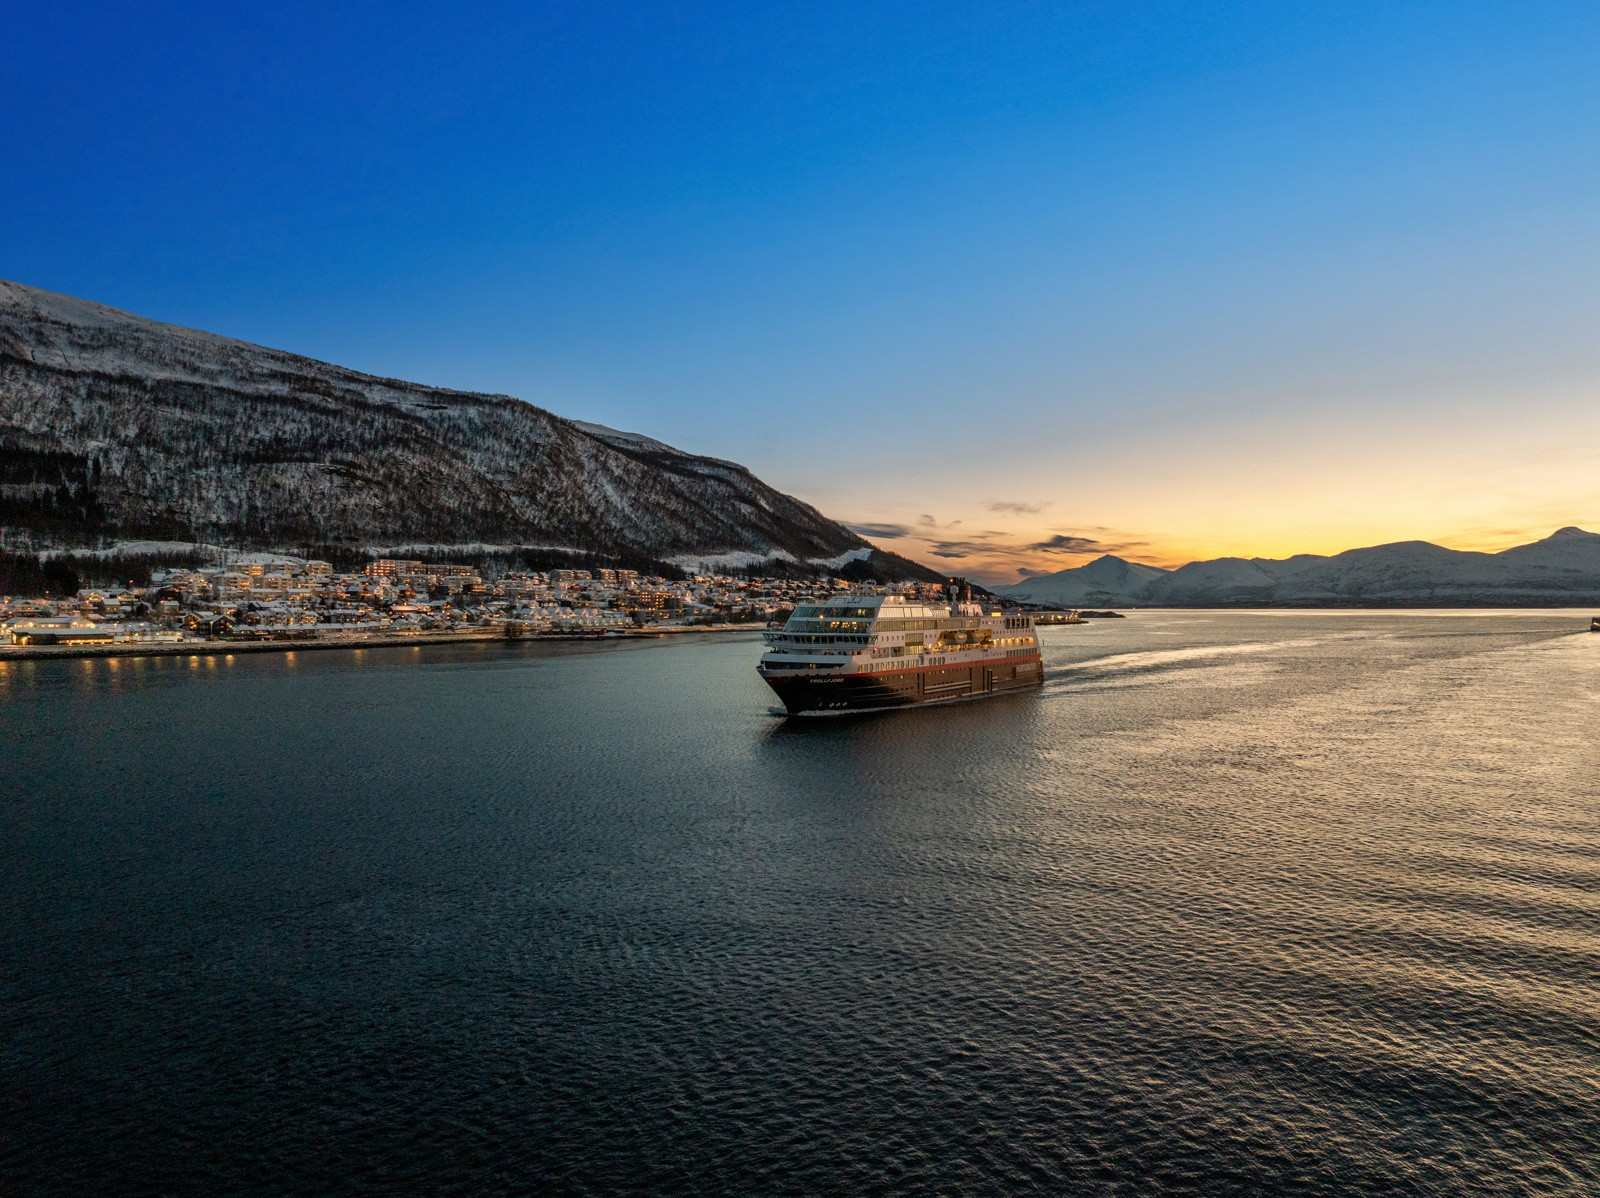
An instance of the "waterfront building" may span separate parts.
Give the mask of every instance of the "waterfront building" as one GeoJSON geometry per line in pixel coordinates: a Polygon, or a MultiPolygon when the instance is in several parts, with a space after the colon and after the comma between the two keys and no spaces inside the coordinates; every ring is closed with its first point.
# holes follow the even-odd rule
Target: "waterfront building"
{"type": "Polygon", "coordinates": [[[41,617],[11,622],[8,629],[11,642],[17,645],[79,645],[110,644],[116,640],[116,629],[77,617],[41,617]]]}

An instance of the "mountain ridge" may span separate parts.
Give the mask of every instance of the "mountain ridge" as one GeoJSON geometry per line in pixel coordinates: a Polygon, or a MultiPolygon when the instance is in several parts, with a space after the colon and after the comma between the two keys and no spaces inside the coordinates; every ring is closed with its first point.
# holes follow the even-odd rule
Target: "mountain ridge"
{"type": "Polygon", "coordinates": [[[286,351],[156,321],[83,299],[0,280],[0,527],[13,547],[46,548],[132,539],[227,543],[250,549],[297,545],[514,544],[655,562],[770,563],[776,569],[842,569],[864,577],[936,579],[933,571],[876,547],[802,501],[767,486],[742,465],[677,449],[653,438],[570,420],[511,396],[454,390],[358,372],[286,351]]]}
{"type": "Polygon", "coordinates": [[[1357,548],[1330,555],[1300,554],[1284,559],[1226,557],[1192,562],[1168,571],[1146,566],[1155,576],[1126,575],[1130,582],[1118,588],[1096,584],[1115,575],[1113,563],[1136,566],[1108,554],[1087,564],[993,588],[999,595],[1025,602],[1071,606],[1288,606],[1533,605],[1555,603],[1600,603],[1600,535],[1568,525],[1538,541],[1492,553],[1449,549],[1427,541],[1413,540],[1357,548]]]}

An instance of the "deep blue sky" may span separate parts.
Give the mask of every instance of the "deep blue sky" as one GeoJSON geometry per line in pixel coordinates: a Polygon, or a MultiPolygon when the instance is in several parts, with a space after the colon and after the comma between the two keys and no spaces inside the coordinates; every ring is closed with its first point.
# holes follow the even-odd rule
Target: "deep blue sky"
{"type": "Polygon", "coordinates": [[[1401,535],[1489,545],[1600,516],[1600,461],[1571,422],[1592,424],[1600,364],[1600,4],[1582,3],[1120,3],[520,5],[0,3],[0,276],[389,375],[500,392],[737,460],[842,518],[912,529],[897,547],[957,554],[998,578],[1008,560],[1044,568],[1073,558],[1035,547],[1065,535],[1164,561],[1200,552],[1326,549],[1401,535]]]}

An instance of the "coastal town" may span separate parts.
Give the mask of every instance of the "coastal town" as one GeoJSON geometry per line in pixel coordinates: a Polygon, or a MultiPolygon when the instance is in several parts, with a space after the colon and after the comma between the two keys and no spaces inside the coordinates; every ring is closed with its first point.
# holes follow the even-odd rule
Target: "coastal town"
{"type": "MultiPolygon", "coordinates": [[[[696,575],[674,580],[626,569],[555,569],[487,577],[475,565],[388,558],[372,559],[357,573],[339,573],[327,562],[273,554],[245,554],[213,567],[156,569],[146,585],[78,589],[75,593],[27,598],[0,596],[0,652],[16,655],[44,652],[172,652],[183,646],[214,645],[306,646],[485,638],[599,638],[760,625],[786,616],[796,604],[862,588],[847,580],[696,575]]],[[[939,586],[903,584],[898,589],[937,598],[939,586]]]]}

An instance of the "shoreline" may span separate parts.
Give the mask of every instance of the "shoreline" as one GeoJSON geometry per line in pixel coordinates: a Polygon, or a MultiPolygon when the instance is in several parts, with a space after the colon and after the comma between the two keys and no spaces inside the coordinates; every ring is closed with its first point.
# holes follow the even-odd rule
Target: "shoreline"
{"type": "MultiPolygon", "coordinates": [[[[589,633],[549,633],[509,637],[499,630],[471,630],[427,633],[355,635],[318,639],[259,641],[212,641],[22,646],[0,644],[0,662],[139,657],[206,656],[258,653],[398,648],[471,643],[600,643],[644,639],[658,640],[685,635],[761,632],[765,625],[746,623],[628,628],[601,635],[589,633]]],[[[1280,614],[1322,612],[1330,614],[1416,614],[1465,615],[1503,612],[1510,616],[1569,614],[1579,619],[1589,619],[1590,608],[1517,605],[1498,607],[1362,607],[1342,605],[1333,607],[1234,607],[1128,608],[1119,610],[1130,613],[1225,612],[1239,614],[1280,614]]],[[[1084,626],[1099,622],[1093,619],[1084,619],[1084,626]]],[[[1063,626],[1052,622],[1040,627],[1063,626]]]]}
{"type": "Polygon", "coordinates": [[[342,638],[260,641],[212,641],[21,646],[0,644],[0,662],[122,657],[211,656],[250,653],[399,648],[461,643],[600,643],[639,639],[659,639],[681,634],[759,631],[762,626],[748,625],[715,625],[621,630],[615,635],[560,633],[507,637],[501,630],[355,636],[342,638]]]}

